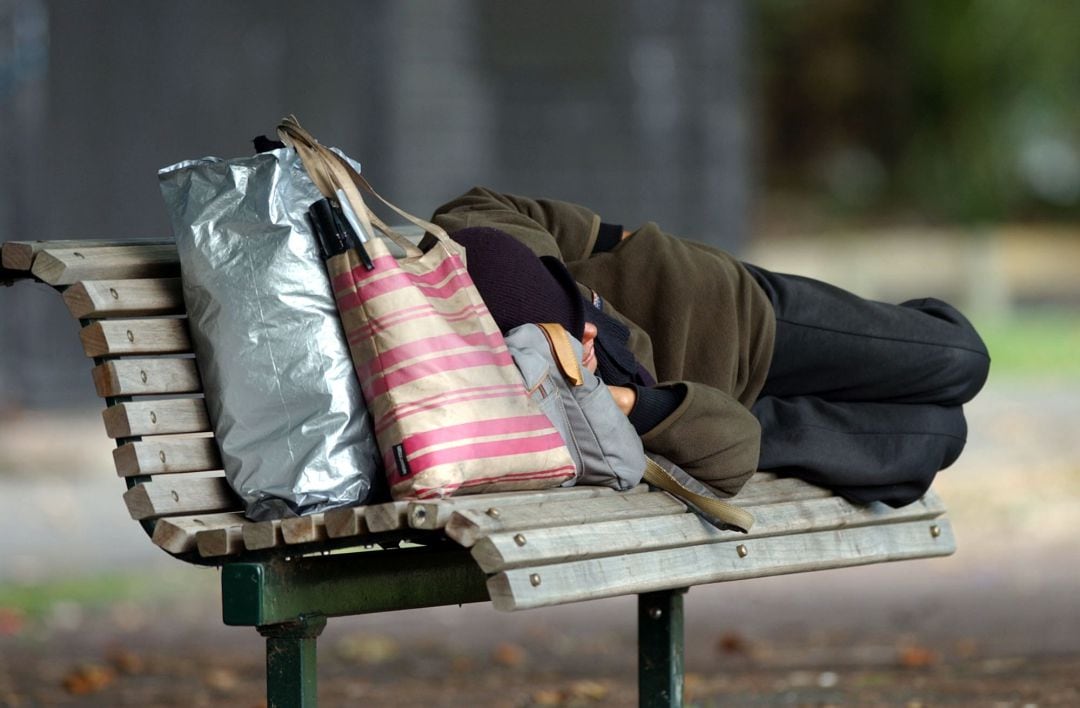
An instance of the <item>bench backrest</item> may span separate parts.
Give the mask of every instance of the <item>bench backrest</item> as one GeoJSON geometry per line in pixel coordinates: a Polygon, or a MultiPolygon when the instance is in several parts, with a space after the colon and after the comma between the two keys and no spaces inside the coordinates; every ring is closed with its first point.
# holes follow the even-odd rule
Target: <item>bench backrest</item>
{"type": "MultiPolygon", "coordinates": [[[[98,395],[107,401],[103,416],[107,435],[118,443],[113,453],[117,474],[129,483],[124,499],[131,516],[162,540],[158,520],[198,514],[202,524],[234,525],[240,517],[241,503],[226,482],[203,398],[201,381],[187,326],[175,246],[169,241],[125,242],[88,241],[48,242],[10,242],[3,245],[3,266],[9,274],[31,276],[59,290],[70,313],[80,324],[79,336],[86,355],[93,360],[92,377],[98,395]]],[[[196,561],[192,537],[165,549],[196,561]]]]}
{"type": "MultiPolygon", "coordinates": [[[[421,507],[430,510],[429,519],[411,518],[413,503],[402,502],[338,509],[322,514],[270,522],[249,522],[243,517],[241,499],[228,487],[206,407],[198,368],[188,329],[175,246],[168,242],[83,242],[10,242],[3,245],[3,264],[10,272],[37,279],[59,290],[67,307],[80,324],[80,339],[86,355],[93,360],[92,378],[98,394],[105,399],[104,422],[107,435],[117,442],[113,455],[117,474],[128,482],[124,500],[133,519],[139,520],[157,545],[186,561],[212,564],[282,553],[289,555],[338,546],[397,543],[399,536],[438,532],[445,527],[452,510],[487,507],[508,495],[455,499],[436,512],[438,504],[421,507]]],[[[557,491],[563,499],[581,501],[615,494],[606,488],[584,487],[557,491]]],[[[510,494],[515,503],[539,502],[548,492],[510,494]]],[[[606,511],[602,508],[590,511],[595,519],[604,520],[606,511]]]]}

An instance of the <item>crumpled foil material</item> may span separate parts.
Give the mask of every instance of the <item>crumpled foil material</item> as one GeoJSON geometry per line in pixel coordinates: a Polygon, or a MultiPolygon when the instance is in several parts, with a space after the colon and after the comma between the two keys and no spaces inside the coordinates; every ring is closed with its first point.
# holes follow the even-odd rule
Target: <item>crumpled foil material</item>
{"type": "Polygon", "coordinates": [[[380,455],[344,336],[329,280],[305,212],[321,196],[293,150],[286,148],[238,159],[206,158],[181,162],[159,170],[160,187],[172,220],[181,267],[184,298],[207,405],[229,483],[245,502],[247,517],[258,520],[310,513],[365,501],[382,474],[380,455]]]}

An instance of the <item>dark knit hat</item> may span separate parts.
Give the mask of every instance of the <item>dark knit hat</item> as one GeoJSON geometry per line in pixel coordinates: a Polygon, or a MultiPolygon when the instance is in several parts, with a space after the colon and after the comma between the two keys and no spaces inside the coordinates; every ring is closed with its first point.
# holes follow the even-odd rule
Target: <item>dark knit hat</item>
{"type": "Polygon", "coordinates": [[[538,257],[526,246],[505,232],[491,227],[470,227],[451,233],[451,238],[465,248],[468,272],[503,334],[522,324],[551,322],[562,324],[572,336],[581,339],[585,325],[584,302],[573,276],[557,258],[538,257]]]}

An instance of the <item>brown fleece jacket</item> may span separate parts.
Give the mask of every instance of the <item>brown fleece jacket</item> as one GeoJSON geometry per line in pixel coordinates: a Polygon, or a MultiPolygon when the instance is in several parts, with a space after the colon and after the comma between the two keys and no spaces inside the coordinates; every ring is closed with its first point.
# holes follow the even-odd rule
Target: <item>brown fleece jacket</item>
{"type": "Polygon", "coordinates": [[[650,222],[609,251],[593,254],[601,217],[584,207],[561,201],[512,196],[477,187],[436,210],[434,221],[450,232],[475,225],[498,228],[521,240],[537,254],[559,257],[581,285],[597,292],[604,299],[604,310],[630,327],[629,348],[664,387],[685,387],[682,405],[642,437],[645,447],[670,459],[723,495],[734,495],[756,469],[760,443],[760,426],[749,410],[764,385],[773,350],[775,319],[769,299],[738,260],[723,251],[669,235],[650,222]]]}

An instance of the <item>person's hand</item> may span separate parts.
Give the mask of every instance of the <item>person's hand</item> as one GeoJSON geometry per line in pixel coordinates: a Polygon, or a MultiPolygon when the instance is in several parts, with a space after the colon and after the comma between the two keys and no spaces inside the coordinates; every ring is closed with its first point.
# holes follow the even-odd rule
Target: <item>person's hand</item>
{"type": "Polygon", "coordinates": [[[625,240],[633,234],[633,232],[629,230],[624,229],[622,233],[620,241],[621,240],[625,240]]]}
{"type": "Polygon", "coordinates": [[[607,385],[609,391],[620,409],[624,414],[628,415],[633,408],[636,402],[636,389],[629,387],[607,385]]]}

